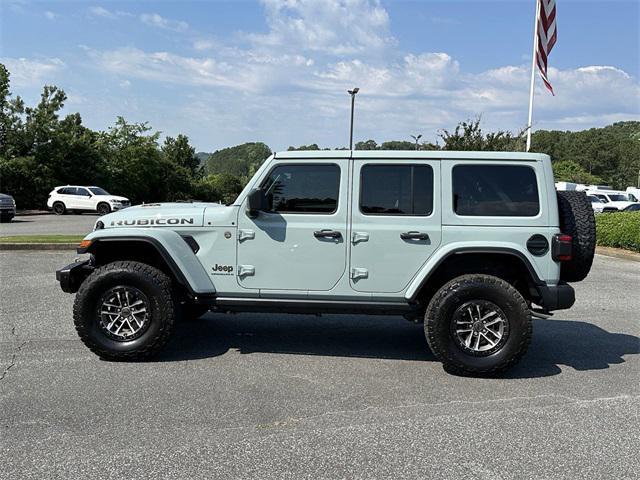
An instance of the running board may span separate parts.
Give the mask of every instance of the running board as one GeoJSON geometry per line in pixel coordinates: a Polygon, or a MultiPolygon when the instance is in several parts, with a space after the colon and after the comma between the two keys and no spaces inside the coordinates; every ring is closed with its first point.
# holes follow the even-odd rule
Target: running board
{"type": "Polygon", "coordinates": [[[402,302],[377,302],[293,299],[257,298],[217,297],[212,308],[212,311],[281,313],[302,313],[309,314],[332,313],[369,314],[392,315],[401,315],[409,313],[419,308],[419,305],[402,302]]]}

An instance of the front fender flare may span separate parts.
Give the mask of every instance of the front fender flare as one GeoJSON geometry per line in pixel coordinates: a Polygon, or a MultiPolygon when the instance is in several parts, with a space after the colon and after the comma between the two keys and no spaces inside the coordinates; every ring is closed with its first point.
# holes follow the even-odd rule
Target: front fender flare
{"type": "Polygon", "coordinates": [[[153,246],[166,263],[174,276],[176,281],[188,289],[190,293],[196,296],[214,295],[216,291],[212,282],[198,258],[181,236],[175,230],[155,229],[118,228],[113,230],[107,229],[97,230],[85,237],[84,241],[92,241],[87,247],[78,249],[78,253],[92,253],[99,244],[123,242],[143,242],[153,246]]]}

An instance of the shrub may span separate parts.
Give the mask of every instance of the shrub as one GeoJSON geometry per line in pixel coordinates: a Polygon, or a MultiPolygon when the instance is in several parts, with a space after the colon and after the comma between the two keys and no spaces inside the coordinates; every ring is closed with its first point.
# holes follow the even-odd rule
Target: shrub
{"type": "Polygon", "coordinates": [[[617,213],[605,213],[596,215],[596,229],[597,245],[627,249],[640,252],[640,212],[621,212],[617,213]]]}

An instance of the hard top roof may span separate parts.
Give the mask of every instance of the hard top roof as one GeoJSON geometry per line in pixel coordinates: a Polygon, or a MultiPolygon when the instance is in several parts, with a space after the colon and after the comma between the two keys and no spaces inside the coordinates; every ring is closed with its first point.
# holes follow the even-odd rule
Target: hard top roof
{"type": "Polygon", "coordinates": [[[436,159],[489,160],[530,161],[544,160],[549,159],[549,155],[538,153],[511,152],[467,151],[447,151],[383,150],[316,150],[312,151],[307,150],[303,151],[291,151],[275,152],[275,159],[339,159],[343,158],[366,159],[436,159]]]}

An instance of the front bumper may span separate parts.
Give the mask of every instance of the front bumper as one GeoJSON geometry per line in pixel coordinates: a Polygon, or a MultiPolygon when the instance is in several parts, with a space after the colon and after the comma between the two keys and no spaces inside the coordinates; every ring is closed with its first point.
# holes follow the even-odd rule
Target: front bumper
{"type": "Polygon", "coordinates": [[[556,285],[538,285],[537,288],[541,298],[542,306],[546,312],[571,308],[575,302],[575,291],[571,286],[564,282],[561,282],[556,285]]]}
{"type": "Polygon", "coordinates": [[[5,216],[15,216],[16,210],[17,209],[13,206],[0,206],[0,215],[5,216]]]}
{"type": "Polygon", "coordinates": [[[92,260],[86,260],[84,261],[77,261],[66,266],[56,271],[56,279],[60,284],[62,290],[67,293],[76,293],[82,283],[90,274],[95,268],[93,265],[92,260]]]}

